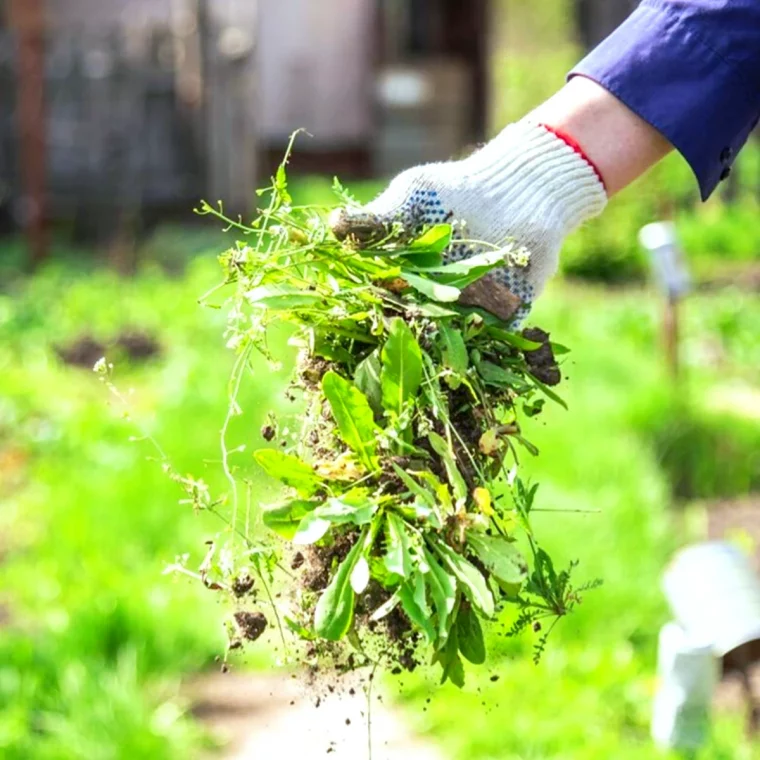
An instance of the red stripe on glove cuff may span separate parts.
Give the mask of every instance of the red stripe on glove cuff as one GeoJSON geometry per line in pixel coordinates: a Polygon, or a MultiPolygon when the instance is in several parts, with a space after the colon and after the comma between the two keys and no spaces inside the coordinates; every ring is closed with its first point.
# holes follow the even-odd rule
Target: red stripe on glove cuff
{"type": "Polygon", "coordinates": [[[540,123],[539,125],[563,141],[578,154],[581,158],[587,162],[594,172],[606,191],[606,185],[600,171],[591,159],[587,155],[575,139],[564,131],[548,125],[544,123],[540,123]]]}

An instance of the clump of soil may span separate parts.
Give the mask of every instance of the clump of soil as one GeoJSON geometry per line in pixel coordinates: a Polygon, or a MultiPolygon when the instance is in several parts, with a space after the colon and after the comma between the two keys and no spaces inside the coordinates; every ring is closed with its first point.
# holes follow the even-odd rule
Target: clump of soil
{"type": "Polygon", "coordinates": [[[115,339],[115,345],[125,353],[129,357],[130,361],[145,361],[159,355],[161,350],[160,345],[155,337],[143,331],[131,329],[123,332],[115,339]]]}
{"type": "Polygon", "coordinates": [[[232,590],[234,595],[239,598],[248,594],[253,590],[254,584],[254,577],[246,570],[244,570],[236,576],[232,583],[232,590]]]}
{"type": "Polygon", "coordinates": [[[523,329],[522,333],[523,337],[534,342],[542,344],[540,348],[532,351],[524,351],[524,357],[532,375],[548,386],[554,386],[560,383],[561,375],[549,341],[549,334],[537,327],[523,329]]]}
{"type": "Polygon", "coordinates": [[[98,360],[104,356],[107,348],[105,344],[99,341],[89,334],[86,334],[65,345],[57,345],[54,347],[57,354],[63,362],[69,365],[86,368],[91,370],[93,366],[98,360]]]}
{"type": "MultiPolygon", "coordinates": [[[[365,590],[356,596],[354,622],[354,630],[361,644],[361,652],[348,651],[339,643],[320,640],[306,642],[306,652],[314,678],[318,673],[322,679],[332,673],[338,675],[379,662],[386,663],[393,674],[415,670],[422,660],[417,650],[421,638],[400,605],[395,606],[384,618],[371,620],[372,615],[392,596],[377,580],[371,579],[365,590]]],[[[348,554],[359,536],[357,530],[350,530],[336,534],[333,542],[327,545],[313,545],[305,547],[291,556],[290,567],[297,572],[297,594],[300,598],[300,605],[310,617],[313,613],[313,605],[329,583],[336,567],[348,554]]],[[[337,684],[331,683],[331,691],[337,684]]]]}
{"type": "Polygon", "coordinates": [[[256,641],[264,632],[267,626],[267,621],[263,613],[257,611],[253,612],[247,611],[237,611],[233,617],[239,634],[248,641],[256,641]]]}
{"type": "Polygon", "coordinates": [[[309,390],[318,390],[323,376],[334,366],[322,357],[303,355],[299,357],[298,368],[299,378],[305,388],[309,390]]]}

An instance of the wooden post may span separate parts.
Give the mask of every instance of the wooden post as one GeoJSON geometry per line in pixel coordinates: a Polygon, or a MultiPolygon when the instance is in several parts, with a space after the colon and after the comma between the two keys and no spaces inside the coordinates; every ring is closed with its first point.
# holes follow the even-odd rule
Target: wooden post
{"type": "Polygon", "coordinates": [[[681,298],[690,289],[690,279],[680,249],[674,224],[670,222],[654,222],[644,226],[639,233],[639,241],[649,254],[650,263],[657,283],[664,294],[665,300],[663,319],[663,346],[669,371],[674,381],[678,378],[680,369],[679,354],[679,306],[681,298]]]}
{"type": "Polygon", "coordinates": [[[250,94],[251,61],[253,40],[248,30],[236,25],[235,19],[212,14],[210,0],[198,0],[197,7],[198,30],[201,42],[205,152],[205,191],[210,202],[221,200],[229,214],[244,216],[250,212],[255,196],[255,150],[253,128],[251,121],[250,94]]]}
{"type": "Polygon", "coordinates": [[[677,295],[670,293],[667,297],[664,310],[663,329],[663,337],[666,360],[671,376],[674,381],[678,379],[680,372],[679,341],[679,309],[680,299],[677,295]]]}
{"type": "Polygon", "coordinates": [[[46,229],[46,131],[44,101],[45,97],[45,43],[44,0],[10,0],[10,26],[16,32],[18,53],[17,73],[17,117],[20,170],[22,189],[22,217],[31,265],[35,266],[46,258],[48,251],[46,229]]]}

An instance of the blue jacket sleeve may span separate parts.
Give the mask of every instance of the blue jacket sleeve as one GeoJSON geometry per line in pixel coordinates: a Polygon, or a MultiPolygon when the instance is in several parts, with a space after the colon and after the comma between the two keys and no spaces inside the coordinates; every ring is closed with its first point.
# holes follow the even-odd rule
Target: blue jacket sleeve
{"type": "Polygon", "coordinates": [[[688,161],[698,179],[703,200],[711,194],[718,182],[728,176],[733,161],[760,117],[760,0],[644,0],[630,17],[573,69],[569,76],[582,75],[596,81],[664,135],[688,161]]]}

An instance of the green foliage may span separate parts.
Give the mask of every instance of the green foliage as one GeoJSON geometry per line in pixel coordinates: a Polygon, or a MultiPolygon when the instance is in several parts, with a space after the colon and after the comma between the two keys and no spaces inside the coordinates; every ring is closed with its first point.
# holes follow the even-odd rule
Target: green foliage
{"type": "Polygon", "coordinates": [[[373,414],[366,396],[354,385],[334,372],[326,372],[322,382],[322,389],[334,416],[342,439],[357,455],[360,462],[369,470],[376,469],[376,436],[373,414]]]}
{"type": "Polygon", "coordinates": [[[302,496],[307,498],[313,495],[319,488],[321,484],[320,478],[314,473],[313,469],[294,456],[273,449],[262,449],[254,452],[255,460],[267,475],[279,480],[285,485],[295,489],[302,496]]]}
{"type": "Polygon", "coordinates": [[[486,662],[486,648],[481,625],[478,617],[469,606],[462,605],[457,616],[456,629],[458,648],[463,657],[473,664],[480,665],[486,662]]]}
{"type": "Polygon", "coordinates": [[[642,433],[651,443],[655,456],[667,475],[674,497],[681,500],[726,498],[740,496],[760,489],[760,426],[756,417],[743,418],[738,411],[731,413],[697,409],[676,403],[671,413],[662,415],[649,412],[639,421],[642,433]]]}
{"type": "MultiPolygon", "coordinates": [[[[441,253],[451,240],[451,226],[441,224],[425,230],[392,230],[360,251],[353,240],[338,242],[327,225],[327,208],[293,206],[283,168],[269,189],[269,204],[249,226],[227,219],[221,210],[202,203],[199,213],[218,217],[247,236],[220,257],[225,279],[214,296],[226,295],[228,344],[237,352],[227,419],[244,414],[236,400],[254,350],[275,362],[268,335],[273,324],[289,323],[294,330],[288,342],[301,349],[291,393],[300,395],[305,414],[274,423],[270,429],[301,430],[292,442],[282,439],[285,451],[256,451],[255,459],[269,475],[288,487],[287,502],[262,509],[248,497],[244,524],[239,518],[239,473],[222,463],[229,488],[218,494],[189,494],[195,507],[221,515],[233,533],[223,563],[200,578],[214,589],[233,588],[240,566],[248,567],[251,550],[266,561],[267,572],[255,571],[261,582],[274,582],[282,548],[269,534],[255,530],[260,522],[296,545],[309,547],[309,563],[320,562],[326,588],[303,587],[288,579],[290,607],[281,613],[271,596],[255,600],[279,620],[286,614],[299,637],[306,631],[332,643],[346,637],[361,655],[353,664],[408,665],[408,655],[372,641],[378,629],[367,625],[367,618],[382,620],[394,608],[395,621],[402,620],[401,646],[412,647],[421,635],[441,662],[445,676],[461,681],[457,637],[469,662],[483,663],[477,624],[456,614],[493,618],[498,605],[514,605],[523,620],[567,614],[579,599],[566,571],[548,575],[543,569],[552,565],[533,532],[518,469],[518,449],[538,453],[520,427],[523,406],[538,414],[543,398],[562,400],[533,376],[523,351],[537,348],[494,317],[457,304],[460,290],[507,260],[510,250],[489,251],[464,262],[443,264],[441,253]],[[506,489],[513,498],[499,503],[490,497],[496,489],[506,489]],[[513,539],[520,534],[527,536],[527,561],[513,539]],[[531,576],[528,562],[537,563],[531,576]]],[[[183,484],[198,482],[172,473],[183,484]]],[[[224,457],[231,450],[223,436],[224,457]]]]}
{"type": "Polygon", "coordinates": [[[504,583],[511,584],[520,584],[525,581],[528,569],[520,551],[514,543],[501,536],[489,536],[469,531],[467,538],[468,543],[476,555],[493,577],[504,583]]]}
{"type": "Polygon", "coordinates": [[[402,318],[396,317],[390,321],[387,340],[384,345],[381,355],[382,365],[381,382],[383,407],[389,414],[400,417],[408,403],[417,395],[422,378],[422,360],[420,348],[410,328],[402,318]]]}
{"type": "MultiPolygon", "coordinates": [[[[44,271],[20,290],[0,296],[0,388],[0,449],[3,453],[0,535],[5,554],[0,579],[10,618],[0,632],[0,756],[12,758],[149,757],[173,759],[198,755],[199,737],[174,697],[178,675],[210,661],[223,645],[217,634],[223,610],[207,592],[160,574],[165,562],[187,547],[197,547],[187,565],[200,563],[204,539],[216,532],[215,517],[196,517],[175,502],[177,494],[140,442],[125,444],[132,426],[103,405],[102,389],[88,371],[62,366],[50,348],[88,330],[105,341],[127,323],[157,334],[166,354],[140,368],[116,367],[154,433],[174,456],[178,469],[189,470],[202,458],[216,458],[219,420],[228,404],[217,375],[226,355],[218,339],[223,320],[196,309],[192,300],[215,280],[218,269],[198,263],[179,281],[148,271],[130,281],[104,273],[84,277],[44,271]],[[7,469],[8,453],[20,448],[26,456],[20,470],[7,469]],[[191,436],[183,415],[193,419],[191,436]],[[55,719],[41,724],[40,713],[55,719]]],[[[542,457],[523,461],[523,477],[541,480],[539,499],[531,511],[535,526],[556,561],[582,556],[582,574],[603,577],[606,584],[575,609],[570,624],[557,627],[539,668],[530,661],[531,646],[545,631],[505,640],[498,626],[511,626],[514,617],[503,613],[485,632],[489,667],[469,673],[467,690],[445,689],[426,706],[434,682],[405,675],[412,699],[408,718],[446,747],[451,757],[478,760],[492,757],[585,760],[590,757],[651,760],[648,724],[654,678],[656,630],[667,617],[658,582],[676,544],[700,537],[668,519],[668,477],[661,469],[648,432],[672,414],[662,390],[668,383],[659,351],[659,300],[640,291],[573,289],[555,284],[536,307],[535,319],[574,349],[566,364],[568,412],[550,403],[531,436],[542,457]]],[[[684,389],[700,417],[714,422],[719,407],[713,392],[756,378],[760,312],[755,294],[733,290],[692,295],[683,305],[684,389]]],[[[263,445],[254,432],[290,371],[261,372],[240,405],[261,412],[260,420],[233,419],[232,442],[252,444],[230,458],[246,477],[256,477],[250,449],[263,445]]],[[[444,636],[455,613],[456,587],[436,556],[423,549],[427,571],[423,573],[437,635],[444,636]]],[[[714,735],[699,760],[751,760],[753,749],[743,741],[742,716],[717,712],[714,735]]],[[[464,676],[457,641],[450,659],[453,680],[464,676]]],[[[751,424],[739,406],[726,418],[739,425],[751,424]]],[[[212,467],[203,469],[211,487],[220,487],[212,467]]],[[[270,341],[285,351],[282,332],[270,341]]],[[[256,482],[259,494],[276,481],[256,482]]]]}
{"type": "Polygon", "coordinates": [[[364,549],[364,532],[354,545],[346,558],[341,562],[328,586],[320,597],[315,609],[314,620],[314,630],[316,634],[328,640],[338,641],[347,633],[352,624],[355,599],[355,593],[351,585],[351,578],[358,561],[364,549]]]}

